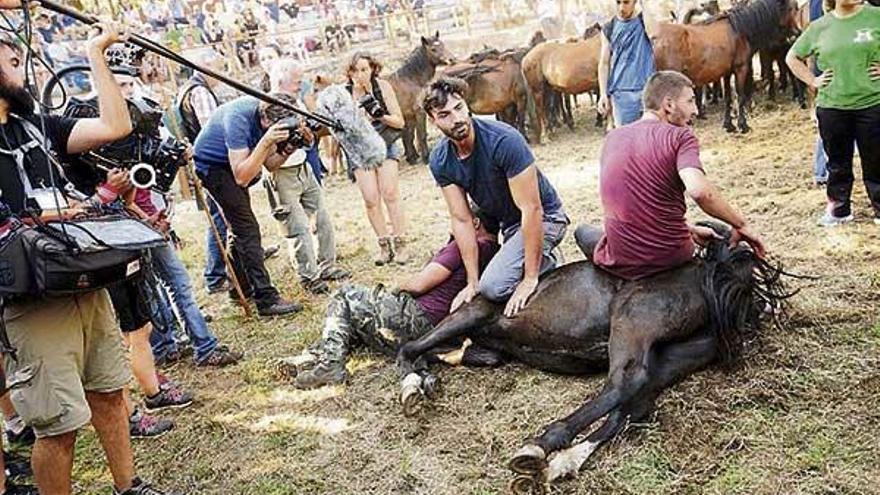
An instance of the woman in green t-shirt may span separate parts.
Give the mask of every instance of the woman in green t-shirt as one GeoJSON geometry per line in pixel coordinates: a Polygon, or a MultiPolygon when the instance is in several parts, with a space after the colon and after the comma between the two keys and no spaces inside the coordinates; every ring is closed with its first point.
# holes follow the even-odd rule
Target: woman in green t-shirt
{"type": "Polygon", "coordinates": [[[817,112],[820,133],[828,159],[828,180],[827,184],[828,208],[819,223],[824,226],[832,226],[853,221],[850,198],[854,181],[853,168],[854,143],[858,145],[862,164],[864,182],[874,210],[874,222],[880,226],[880,8],[863,4],[863,0],[838,0],[833,10],[811,24],[797,40],[787,55],[786,62],[797,77],[818,91],[817,112]],[[816,77],[804,61],[810,57],[815,57],[817,68],[823,73],[816,77]]]}

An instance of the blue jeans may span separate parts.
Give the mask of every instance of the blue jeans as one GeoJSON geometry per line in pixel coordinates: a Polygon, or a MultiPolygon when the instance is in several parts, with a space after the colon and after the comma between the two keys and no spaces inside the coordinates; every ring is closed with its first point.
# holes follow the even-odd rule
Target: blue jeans
{"type": "Polygon", "coordinates": [[[178,351],[179,347],[185,342],[181,342],[180,333],[179,322],[171,306],[171,302],[166,289],[161,284],[157,284],[156,291],[150,301],[150,306],[151,318],[153,329],[150,335],[150,343],[155,357],[162,357],[170,353],[178,351]]]}
{"type": "MultiPolygon", "coordinates": [[[[507,300],[513,293],[523,277],[525,252],[523,236],[520,223],[508,227],[503,231],[504,241],[499,250],[483,271],[479,283],[479,293],[491,301],[498,302],[507,300]]],[[[555,268],[558,261],[552,250],[563,240],[569,221],[562,211],[555,214],[545,215],[543,222],[543,232],[542,261],[540,269],[540,275],[555,268]]]]}
{"type": "MultiPolygon", "coordinates": [[[[151,249],[153,268],[158,278],[166,287],[177,310],[184,322],[185,329],[191,341],[197,362],[203,360],[215,349],[218,344],[217,338],[210,330],[195,300],[190,279],[185,267],[170,243],[166,243],[164,246],[151,249]]],[[[163,346],[167,348],[174,340],[173,330],[169,331],[172,325],[166,325],[158,346],[161,350],[163,346]]],[[[154,355],[159,358],[162,354],[154,351],[154,355]]]]}
{"type": "Polygon", "coordinates": [[[619,127],[633,122],[641,118],[643,112],[642,103],[642,91],[624,91],[620,90],[611,94],[615,127],[619,127]]]}
{"type": "MultiPolygon", "coordinates": [[[[206,251],[206,266],[204,272],[205,285],[209,288],[217,287],[227,279],[226,267],[218,244],[214,236],[213,230],[210,225],[207,228],[206,251]]],[[[211,217],[219,232],[221,239],[225,242],[227,238],[227,230],[218,206],[212,199],[207,198],[207,202],[211,217]]]]}
{"type": "Polygon", "coordinates": [[[814,181],[818,183],[823,183],[827,182],[828,177],[827,164],[828,160],[824,148],[823,142],[821,137],[817,137],[814,155],[814,181]]]}

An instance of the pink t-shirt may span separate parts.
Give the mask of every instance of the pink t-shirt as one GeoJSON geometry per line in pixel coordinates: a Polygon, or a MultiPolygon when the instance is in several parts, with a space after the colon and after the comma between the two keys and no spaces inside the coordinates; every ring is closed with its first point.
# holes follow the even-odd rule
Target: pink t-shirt
{"type": "Polygon", "coordinates": [[[656,120],[641,120],[611,131],[607,136],[602,152],[600,166],[600,195],[604,211],[605,234],[594,251],[594,262],[608,271],[620,277],[631,280],[647,277],[686,262],[694,256],[694,246],[685,219],[686,206],[684,197],[685,187],[678,174],[679,170],[690,167],[703,171],[699,156],[699,142],[689,127],[676,126],[656,120]]]}

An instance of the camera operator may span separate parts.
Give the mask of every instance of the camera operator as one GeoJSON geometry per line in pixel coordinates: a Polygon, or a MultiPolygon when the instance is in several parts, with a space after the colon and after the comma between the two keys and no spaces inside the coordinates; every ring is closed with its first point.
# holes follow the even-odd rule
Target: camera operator
{"type": "MultiPolygon", "coordinates": [[[[324,193],[315,176],[314,169],[321,166],[316,141],[302,153],[292,155],[273,175],[278,194],[279,206],[286,210],[287,217],[279,220],[282,224],[285,236],[288,240],[289,257],[296,262],[297,273],[304,289],[315,294],[323,294],[330,291],[326,281],[339,280],[351,276],[348,272],[336,266],[336,246],[332,222],[324,201],[324,193]],[[314,249],[309,217],[313,215],[316,221],[318,246],[317,255],[314,249]]],[[[307,99],[306,104],[310,107],[309,103],[314,97],[303,85],[304,67],[298,62],[288,59],[274,64],[271,71],[273,75],[272,82],[273,89],[290,96],[288,101],[302,107],[302,98],[307,99]]]]}
{"type": "MultiPolygon", "coordinates": [[[[128,430],[128,418],[122,392],[129,379],[119,328],[115,321],[107,291],[99,290],[75,296],[30,300],[18,298],[7,302],[3,314],[9,339],[18,352],[18,360],[4,359],[7,377],[24,380],[29,386],[13,389],[12,399],[21,417],[34,427],[37,436],[32,459],[35,480],[41,494],[71,494],[71,473],[76,432],[91,421],[100,439],[108,461],[116,494],[163,494],[134,476],[134,465],[128,430]]],[[[53,184],[49,169],[53,167],[42,146],[28,147],[29,143],[40,142],[62,156],[86,151],[125,137],[132,129],[127,106],[104,60],[104,49],[123,38],[113,24],[101,24],[88,43],[88,58],[99,99],[100,117],[79,120],[47,115],[39,117],[33,113],[34,103],[25,87],[25,55],[16,41],[4,33],[0,38],[0,146],[5,150],[27,149],[26,154],[0,153],[0,198],[16,215],[25,209],[29,189],[19,175],[18,168],[24,169],[28,182],[46,187],[53,184]],[[45,129],[45,136],[32,136],[35,129],[45,129]]],[[[97,195],[101,199],[116,195],[121,182],[127,182],[125,174],[115,173],[97,195]]],[[[0,7],[15,8],[18,2],[2,0],[0,7]]],[[[53,175],[61,182],[56,168],[53,175]]]]}
{"type": "Polygon", "coordinates": [[[288,110],[260,102],[254,98],[245,96],[224,104],[217,108],[199,134],[194,145],[196,171],[208,191],[220,207],[232,231],[232,238],[229,242],[233,268],[245,296],[255,300],[260,316],[290,315],[301,310],[300,304],[282,299],[271,281],[265,265],[259,225],[251,207],[248,188],[259,176],[264,165],[271,172],[280,167],[294,150],[289,146],[278,147],[290,138],[291,133],[287,126],[279,121],[294,114],[288,110]]]}

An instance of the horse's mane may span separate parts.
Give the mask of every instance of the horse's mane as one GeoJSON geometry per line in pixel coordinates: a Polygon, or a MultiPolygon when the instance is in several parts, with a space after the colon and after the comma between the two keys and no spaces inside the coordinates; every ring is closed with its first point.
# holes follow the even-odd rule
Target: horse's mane
{"type": "Polygon", "coordinates": [[[700,222],[701,225],[713,228],[722,238],[711,242],[699,252],[699,257],[703,263],[704,271],[701,289],[708,308],[709,328],[717,339],[719,353],[722,363],[730,366],[741,357],[745,344],[756,337],[764,322],[762,317],[768,308],[774,316],[785,300],[795,295],[797,291],[788,292],[782,280],[782,276],[794,276],[784,271],[781,265],[775,265],[758,257],[749,247],[741,246],[729,249],[730,230],[726,226],[713,222],[700,222]]]}
{"type": "Polygon", "coordinates": [[[401,78],[411,78],[426,75],[430,75],[434,69],[431,65],[428,57],[426,48],[420,43],[416,48],[413,49],[404,61],[403,65],[394,73],[401,78]]]}
{"type": "Polygon", "coordinates": [[[467,58],[467,62],[477,64],[484,61],[488,59],[499,59],[502,53],[496,48],[487,47],[482,50],[472,54],[467,58]]]}
{"type": "Polygon", "coordinates": [[[753,50],[763,47],[767,42],[778,38],[779,28],[779,21],[787,7],[787,0],[757,0],[747,4],[735,7],[721,14],[718,18],[727,18],[734,31],[746,37],[753,50]]]}
{"type": "Polygon", "coordinates": [[[469,81],[474,78],[478,77],[487,73],[496,71],[496,68],[484,65],[477,64],[473,65],[467,65],[458,69],[449,70],[444,73],[445,76],[460,78],[469,81]]]}

